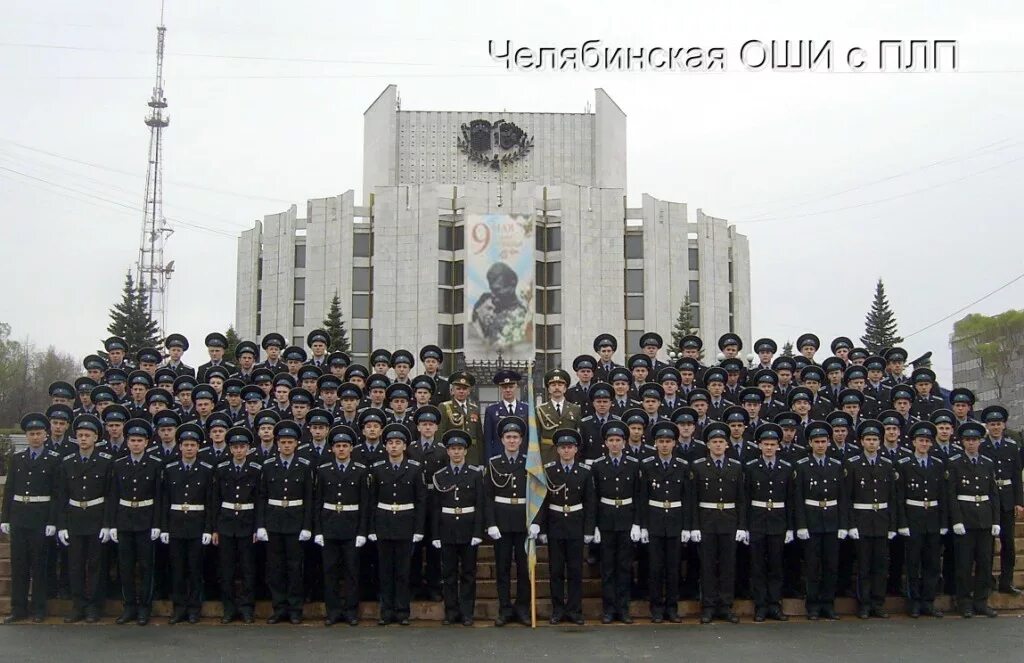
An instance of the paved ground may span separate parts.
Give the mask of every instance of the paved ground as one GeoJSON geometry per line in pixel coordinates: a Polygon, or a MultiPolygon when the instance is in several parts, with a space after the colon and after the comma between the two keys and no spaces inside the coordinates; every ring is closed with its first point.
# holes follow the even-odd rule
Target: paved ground
{"type": "Polygon", "coordinates": [[[221,660],[272,661],[304,659],[309,662],[335,660],[341,651],[350,656],[371,657],[362,660],[437,662],[451,663],[460,659],[479,661],[584,660],[588,661],[638,659],[679,661],[681,656],[695,656],[699,661],[782,660],[791,663],[842,660],[878,660],[953,661],[962,659],[1004,661],[1020,660],[1024,618],[1006,616],[995,619],[891,620],[887,622],[846,619],[837,623],[809,623],[799,619],[786,624],[636,626],[543,627],[532,631],[517,625],[504,628],[335,626],[329,629],[311,624],[301,627],[287,625],[250,627],[209,625],[183,626],[152,625],[148,626],[25,625],[0,627],[0,649],[5,660],[22,662],[68,660],[79,662],[135,660],[188,662],[221,660]]]}

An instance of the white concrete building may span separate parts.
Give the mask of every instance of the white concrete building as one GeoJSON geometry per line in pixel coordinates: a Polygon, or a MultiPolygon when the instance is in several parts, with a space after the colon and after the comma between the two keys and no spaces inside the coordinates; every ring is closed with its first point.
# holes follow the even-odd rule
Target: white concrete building
{"type": "MultiPolygon", "coordinates": [[[[724,220],[705,215],[699,208],[690,221],[686,204],[658,200],[644,193],[637,206],[627,203],[625,115],[603,90],[596,90],[595,113],[496,113],[404,111],[398,108],[397,88],[389,85],[365,113],[363,204],[351,190],[333,197],[308,200],[304,216],[295,208],[267,216],[239,236],[236,329],[243,338],[257,339],[274,330],[302,345],[307,332],[321,325],[335,291],[339,294],[354,356],[362,362],[374,347],[417,349],[426,343],[437,343],[449,354],[448,371],[460,361],[468,312],[464,304],[466,216],[478,213],[529,214],[536,220],[535,338],[539,370],[570,363],[576,354],[592,352],[592,340],[599,332],[612,332],[619,340],[618,361],[637,351],[640,334],[651,329],[669,340],[683,298],[689,293],[700,334],[712,348],[719,335],[731,330],[750,340],[750,280],[748,240],[724,220]],[[464,126],[481,119],[499,127],[498,120],[514,123],[528,139],[512,131],[510,153],[523,152],[497,169],[463,149],[464,126]]],[[[496,154],[503,153],[494,128],[496,154]]]]}

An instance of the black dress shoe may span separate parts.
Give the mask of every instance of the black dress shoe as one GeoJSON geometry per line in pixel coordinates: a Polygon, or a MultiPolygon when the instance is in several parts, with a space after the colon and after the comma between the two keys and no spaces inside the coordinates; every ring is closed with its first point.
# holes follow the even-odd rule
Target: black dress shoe
{"type": "Polygon", "coordinates": [[[115,619],[115,624],[122,625],[126,623],[131,621],[135,621],[137,617],[136,610],[125,609],[118,618],[115,619]]]}
{"type": "Polygon", "coordinates": [[[199,615],[198,615],[193,614],[188,616],[188,623],[194,625],[199,623],[200,619],[199,615]]]}
{"type": "Polygon", "coordinates": [[[917,603],[913,603],[910,607],[908,611],[908,616],[915,619],[921,617],[921,608],[917,603]]]}
{"type": "Polygon", "coordinates": [[[136,622],[138,625],[143,626],[147,625],[149,623],[151,614],[149,609],[143,609],[138,611],[138,616],[136,622]]]}
{"type": "Polygon", "coordinates": [[[77,623],[82,621],[86,618],[84,613],[74,613],[64,618],[64,623],[77,623]]]}
{"type": "Polygon", "coordinates": [[[984,606],[986,607],[978,612],[990,618],[994,618],[998,617],[998,612],[990,606],[984,606]]]}
{"type": "Polygon", "coordinates": [[[712,612],[706,611],[701,614],[700,621],[701,624],[709,624],[713,621],[713,617],[712,612]]]}
{"type": "Polygon", "coordinates": [[[98,615],[93,613],[89,613],[85,618],[85,622],[89,624],[93,624],[97,623],[101,620],[98,615]]]}
{"type": "Polygon", "coordinates": [[[527,611],[517,611],[514,619],[523,624],[528,626],[532,624],[532,620],[531,613],[527,611]]]}
{"type": "Polygon", "coordinates": [[[254,614],[246,612],[242,616],[243,623],[248,624],[254,624],[254,614]]]}
{"type": "Polygon", "coordinates": [[[633,620],[631,616],[627,613],[621,613],[619,621],[624,624],[633,624],[633,620]]]}
{"type": "Polygon", "coordinates": [[[663,622],[663,618],[660,614],[656,615],[651,614],[650,619],[651,623],[660,624],[663,622]]]}
{"type": "Polygon", "coordinates": [[[576,625],[581,626],[585,624],[585,620],[581,614],[578,614],[571,617],[571,621],[576,625]]]}
{"type": "Polygon", "coordinates": [[[401,619],[398,623],[402,626],[409,626],[410,624],[410,619],[406,617],[401,619]]]}
{"type": "Polygon", "coordinates": [[[1022,594],[1021,590],[1011,585],[1009,586],[1002,586],[998,589],[999,593],[1013,595],[1017,596],[1022,594]]]}
{"type": "Polygon", "coordinates": [[[386,626],[390,624],[390,619],[386,619],[382,617],[380,619],[379,617],[378,622],[377,621],[378,626],[386,626]]]}
{"type": "Polygon", "coordinates": [[[774,608],[769,610],[767,616],[771,619],[777,621],[783,622],[788,621],[788,616],[783,613],[780,608],[774,608]]]}
{"type": "Polygon", "coordinates": [[[610,624],[614,621],[612,615],[606,613],[601,615],[601,623],[604,624],[610,624]]]}
{"type": "Polygon", "coordinates": [[[451,620],[447,617],[446,617],[442,620],[441,624],[444,626],[448,626],[452,624],[451,620]]]}
{"type": "Polygon", "coordinates": [[[732,611],[727,611],[723,616],[725,620],[729,622],[734,624],[740,621],[739,617],[732,611]]]}
{"type": "Polygon", "coordinates": [[[503,627],[507,623],[505,618],[500,615],[494,619],[494,625],[497,627],[503,627]]]}
{"type": "Polygon", "coordinates": [[[222,624],[229,624],[236,620],[236,615],[233,613],[228,613],[223,615],[219,622],[222,624]]]}
{"type": "Polygon", "coordinates": [[[4,618],[3,623],[6,624],[11,624],[20,621],[24,620],[27,616],[23,614],[13,613],[4,618]]]}
{"type": "Polygon", "coordinates": [[[467,618],[462,620],[462,625],[465,627],[469,627],[473,626],[474,622],[475,621],[471,618],[467,618]]]}
{"type": "Polygon", "coordinates": [[[564,613],[560,611],[557,611],[552,613],[550,620],[550,624],[558,624],[564,621],[565,617],[564,613]]]}
{"type": "Polygon", "coordinates": [[[819,618],[819,614],[814,612],[813,612],[806,614],[806,619],[810,621],[817,621],[819,618]]]}
{"type": "Polygon", "coordinates": [[[966,608],[962,610],[961,614],[963,618],[968,619],[972,618],[974,616],[974,612],[972,608],[966,608]]]}
{"type": "Polygon", "coordinates": [[[296,614],[292,614],[289,619],[290,623],[294,625],[300,625],[303,621],[303,616],[296,614]]]}
{"type": "Polygon", "coordinates": [[[858,610],[857,616],[861,619],[869,619],[871,615],[871,608],[863,607],[858,610]]]}
{"type": "Polygon", "coordinates": [[[761,610],[756,610],[754,617],[754,622],[761,623],[765,621],[766,617],[765,611],[761,610]]]}
{"type": "Polygon", "coordinates": [[[934,605],[930,603],[926,603],[921,606],[921,614],[923,615],[935,617],[940,618],[944,616],[944,613],[940,610],[934,607],[934,605]]]}
{"type": "Polygon", "coordinates": [[[666,618],[669,622],[674,623],[681,623],[682,621],[681,617],[676,613],[671,613],[671,612],[667,614],[666,618]]]}
{"type": "Polygon", "coordinates": [[[276,624],[284,619],[284,615],[280,613],[273,613],[266,621],[267,624],[276,624]]]}
{"type": "Polygon", "coordinates": [[[43,623],[45,620],[45,616],[41,615],[35,615],[31,618],[31,622],[35,624],[43,623]]]}
{"type": "Polygon", "coordinates": [[[359,626],[359,621],[358,617],[353,617],[348,620],[348,624],[353,627],[359,626]]]}
{"type": "Polygon", "coordinates": [[[822,610],[821,615],[825,618],[831,620],[836,621],[840,620],[840,618],[833,608],[826,608],[822,610]]]}
{"type": "Polygon", "coordinates": [[[339,621],[336,617],[329,616],[324,618],[324,626],[327,627],[331,626],[335,624],[339,621]]]}
{"type": "Polygon", "coordinates": [[[176,614],[169,617],[168,623],[172,625],[180,623],[186,621],[187,619],[186,615],[182,614],[176,614]]]}
{"type": "Polygon", "coordinates": [[[883,609],[879,607],[872,607],[870,611],[870,615],[876,618],[884,619],[888,619],[889,617],[888,613],[883,609]]]}

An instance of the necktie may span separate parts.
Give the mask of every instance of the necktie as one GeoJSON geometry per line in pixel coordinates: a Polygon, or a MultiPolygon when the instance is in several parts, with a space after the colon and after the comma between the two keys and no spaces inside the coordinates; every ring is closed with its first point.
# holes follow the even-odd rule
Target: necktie
{"type": "Polygon", "coordinates": [[[670,461],[664,461],[663,464],[664,469],[667,470],[669,469],[670,465],[670,461]]]}
{"type": "Polygon", "coordinates": [[[975,465],[977,465],[977,458],[972,458],[972,463],[975,465]]]}
{"type": "Polygon", "coordinates": [[[767,467],[768,472],[771,472],[773,469],[773,463],[769,463],[768,462],[767,467]]]}
{"type": "Polygon", "coordinates": [[[399,464],[394,464],[393,467],[394,470],[397,471],[398,471],[400,467],[399,464]]]}
{"type": "Polygon", "coordinates": [[[453,471],[454,475],[458,475],[460,471],[460,467],[458,466],[454,466],[453,471]]]}
{"type": "Polygon", "coordinates": [[[619,464],[619,460],[618,458],[614,458],[613,461],[613,465],[616,469],[617,468],[619,464]]]}
{"type": "Polygon", "coordinates": [[[875,464],[875,459],[870,459],[869,461],[869,465],[872,466],[876,465],[875,464]]]}
{"type": "Polygon", "coordinates": [[[243,468],[241,465],[237,465],[236,463],[235,467],[234,465],[236,473],[241,473],[243,468]]]}
{"type": "Polygon", "coordinates": [[[563,467],[563,469],[566,474],[570,473],[570,467],[571,466],[567,465],[563,467]]]}
{"type": "Polygon", "coordinates": [[[284,470],[287,471],[289,467],[289,462],[287,461],[283,461],[282,464],[284,470]]]}
{"type": "Polygon", "coordinates": [[[819,461],[819,465],[822,469],[823,468],[826,466],[825,459],[823,458],[819,461]]]}
{"type": "Polygon", "coordinates": [[[509,415],[514,415],[514,407],[512,403],[508,403],[507,406],[507,410],[509,415]]]}
{"type": "Polygon", "coordinates": [[[556,411],[556,412],[560,417],[561,413],[561,405],[562,404],[558,403],[555,405],[556,411]]]}
{"type": "Polygon", "coordinates": [[[924,459],[923,458],[920,462],[920,464],[921,468],[926,469],[927,467],[927,461],[924,459]]]}
{"type": "Polygon", "coordinates": [[[190,470],[192,466],[190,465],[192,464],[185,464],[184,467],[185,472],[191,471],[190,470]]]}
{"type": "Polygon", "coordinates": [[[717,459],[716,464],[717,469],[721,469],[722,467],[722,461],[717,459]]]}
{"type": "Polygon", "coordinates": [[[34,461],[35,460],[37,456],[37,452],[33,451],[32,451],[30,455],[30,460],[34,461]]]}

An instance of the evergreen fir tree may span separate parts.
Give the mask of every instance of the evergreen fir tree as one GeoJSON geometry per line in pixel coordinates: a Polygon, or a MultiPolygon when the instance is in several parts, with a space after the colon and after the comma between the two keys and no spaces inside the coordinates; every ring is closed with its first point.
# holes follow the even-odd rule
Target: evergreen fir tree
{"type": "Polygon", "coordinates": [[[865,334],[860,337],[862,345],[874,355],[883,349],[897,346],[905,340],[898,335],[897,324],[894,312],[890,308],[885,291],[884,285],[880,277],[877,283],[871,309],[865,317],[865,334]]]}
{"type": "Polygon", "coordinates": [[[234,352],[236,345],[242,340],[238,335],[232,324],[230,325],[225,334],[227,341],[227,347],[224,354],[224,361],[231,363],[236,363],[236,358],[234,352]]]}
{"type": "Polygon", "coordinates": [[[349,352],[349,343],[342,316],[340,305],[340,299],[336,291],[332,299],[327,317],[322,321],[323,329],[328,332],[331,338],[331,343],[328,349],[329,352],[341,351],[344,352],[349,352]]]}
{"type": "Polygon", "coordinates": [[[680,306],[679,312],[671,335],[672,339],[673,350],[679,350],[684,337],[694,333],[694,328],[692,324],[692,306],[689,295],[687,294],[680,306]]]}
{"type": "Polygon", "coordinates": [[[793,348],[793,344],[791,341],[787,340],[783,346],[780,356],[787,357],[794,357],[793,348]]]}
{"type": "MultiPolygon", "coordinates": [[[[128,347],[126,355],[129,359],[133,359],[138,350],[145,347],[160,347],[162,340],[157,322],[150,317],[147,292],[142,288],[136,287],[130,268],[126,274],[121,301],[110,310],[111,321],[107,329],[108,333],[113,336],[118,336],[124,339],[128,347]]],[[[101,356],[106,357],[106,353],[100,352],[101,356]]]]}

